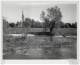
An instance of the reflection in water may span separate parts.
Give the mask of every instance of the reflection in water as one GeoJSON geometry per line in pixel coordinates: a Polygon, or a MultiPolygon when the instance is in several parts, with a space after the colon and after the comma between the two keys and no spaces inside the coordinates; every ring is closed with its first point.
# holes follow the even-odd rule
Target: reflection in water
{"type": "Polygon", "coordinates": [[[15,37],[19,36],[23,36],[27,35],[27,37],[32,36],[36,36],[33,34],[8,34],[8,36],[15,36],[15,37]]]}
{"type": "Polygon", "coordinates": [[[36,58],[40,58],[49,59],[54,59],[52,58],[56,59],[65,58],[70,58],[71,56],[71,50],[67,48],[60,48],[48,47],[38,48],[34,47],[36,48],[23,49],[19,49],[15,52],[18,54],[21,54],[27,56],[29,56],[29,58],[34,58],[32,59],[36,58]]]}
{"type": "MultiPolygon", "coordinates": [[[[25,41],[25,46],[24,47],[26,48],[21,47],[23,46],[19,47],[20,46],[18,45],[18,47],[16,47],[17,49],[16,50],[16,54],[18,54],[17,58],[20,54],[21,55],[25,56],[24,58],[28,59],[27,58],[35,59],[37,58],[41,59],[39,58],[44,59],[58,59],[65,58],[63,59],[67,58],[71,58],[73,56],[70,56],[74,54],[71,54],[75,51],[71,52],[73,51],[69,48],[62,48],[61,45],[61,44],[65,42],[65,44],[67,47],[70,45],[67,46],[66,43],[68,41],[67,45],[68,44],[70,44],[72,41],[71,39],[64,38],[61,36],[58,37],[58,36],[53,37],[53,41],[51,41],[50,42],[49,37],[41,36],[43,37],[36,36],[32,34],[27,34],[24,40],[23,41],[21,37],[20,40],[18,40],[20,41],[16,40],[18,38],[16,36],[22,36],[20,37],[25,36],[24,34],[8,34],[16,37],[15,38],[15,39],[17,43],[18,44],[18,43],[21,44],[19,43],[23,42],[23,45],[25,41]]],[[[15,55],[14,57],[16,57],[15,55]]],[[[19,56],[21,57],[23,56],[19,56]]]]}
{"type": "Polygon", "coordinates": [[[32,48],[28,49],[28,51],[23,55],[27,55],[31,57],[32,58],[42,58],[43,56],[43,50],[40,48],[32,48]]]}

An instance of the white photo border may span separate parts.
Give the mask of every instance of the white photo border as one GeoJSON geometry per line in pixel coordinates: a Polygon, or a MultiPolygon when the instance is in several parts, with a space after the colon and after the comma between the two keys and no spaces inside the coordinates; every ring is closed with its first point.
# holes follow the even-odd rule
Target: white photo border
{"type": "Polygon", "coordinates": [[[79,0],[64,0],[66,1],[63,0],[1,0],[0,5],[1,10],[0,8],[0,15],[1,13],[2,15],[1,11],[2,12],[1,8],[2,10],[2,4],[1,6],[2,2],[3,1],[32,1],[30,2],[35,1],[45,1],[43,2],[47,1],[52,2],[53,1],[54,2],[58,2],[66,4],[69,3],[76,3],[77,5],[77,25],[78,23],[77,28],[78,26],[77,31],[77,59],[75,60],[71,59],[63,60],[65,59],[61,60],[62,59],[58,60],[53,59],[55,60],[39,60],[41,59],[37,60],[6,60],[2,59],[3,52],[2,54],[3,46],[3,35],[2,37],[3,33],[3,29],[2,31],[3,28],[2,25],[3,27],[2,20],[2,16],[1,14],[0,17],[0,27],[1,25],[0,30],[0,45],[1,43],[0,48],[0,58],[1,62],[0,63],[8,65],[6,64],[55,64],[56,65],[61,64],[68,65],[69,64],[74,65],[78,64],[79,60],[80,62],[80,56],[79,58],[80,52],[79,51],[80,47],[79,49],[80,43],[79,45],[80,40],[79,42],[80,38],[79,39],[80,35],[79,33],[80,31],[80,21],[79,23],[80,19],[79,20],[80,16],[79,11],[80,11],[79,7],[80,5],[79,4],[79,0]]]}

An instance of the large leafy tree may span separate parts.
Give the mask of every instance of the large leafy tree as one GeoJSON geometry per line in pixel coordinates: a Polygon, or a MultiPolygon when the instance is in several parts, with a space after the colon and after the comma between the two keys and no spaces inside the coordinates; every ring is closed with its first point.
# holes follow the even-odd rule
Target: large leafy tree
{"type": "Polygon", "coordinates": [[[46,11],[42,11],[41,15],[41,19],[45,22],[45,27],[48,27],[50,31],[51,34],[54,27],[55,27],[55,23],[59,22],[60,20],[61,22],[62,15],[60,10],[61,9],[57,7],[59,6],[56,6],[46,9],[46,11]]]}

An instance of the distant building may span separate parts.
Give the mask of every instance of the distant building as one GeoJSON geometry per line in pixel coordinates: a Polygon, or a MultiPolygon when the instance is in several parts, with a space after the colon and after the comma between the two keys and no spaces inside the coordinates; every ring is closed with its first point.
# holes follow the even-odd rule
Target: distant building
{"type": "Polygon", "coordinates": [[[22,18],[21,23],[21,27],[23,27],[24,17],[23,10],[22,13],[22,18]]]}

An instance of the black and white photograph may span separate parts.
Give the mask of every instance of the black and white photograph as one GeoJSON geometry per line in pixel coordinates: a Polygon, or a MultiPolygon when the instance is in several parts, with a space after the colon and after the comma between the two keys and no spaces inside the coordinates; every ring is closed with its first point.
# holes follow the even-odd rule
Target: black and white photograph
{"type": "Polygon", "coordinates": [[[47,1],[25,1],[21,0],[23,1],[2,1],[2,13],[3,33],[3,59],[12,60],[22,60],[41,59],[45,59],[49,60],[49,59],[53,60],[58,59],[56,60],[69,59],[77,59],[77,21],[77,5],[74,1],[74,3],[60,3],[52,1],[53,2],[47,1]]]}

